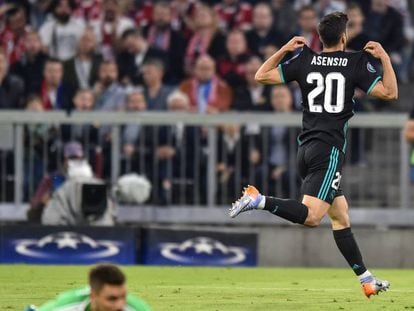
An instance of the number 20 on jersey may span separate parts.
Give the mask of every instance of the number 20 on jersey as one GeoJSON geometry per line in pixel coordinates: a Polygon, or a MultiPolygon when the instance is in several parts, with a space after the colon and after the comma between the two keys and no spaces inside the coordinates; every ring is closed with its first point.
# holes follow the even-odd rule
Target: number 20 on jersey
{"type": "Polygon", "coordinates": [[[318,72],[312,72],[307,75],[306,82],[310,84],[316,84],[316,87],[309,93],[307,98],[310,112],[321,113],[323,112],[323,108],[327,113],[338,113],[342,112],[344,108],[345,94],[345,77],[341,73],[337,72],[332,72],[326,75],[325,79],[322,74],[318,72]],[[320,103],[315,103],[315,98],[324,92],[324,98],[323,107],[320,103]],[[334,83],[336,82],[336,102],[333,106],[332,99],[332,94],[334,83]]]}

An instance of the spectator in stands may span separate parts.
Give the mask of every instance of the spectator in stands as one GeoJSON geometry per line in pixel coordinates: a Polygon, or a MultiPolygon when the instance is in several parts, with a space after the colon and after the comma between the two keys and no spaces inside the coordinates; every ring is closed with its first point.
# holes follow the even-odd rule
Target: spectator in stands
{"type": "Polygon", "coordinates": [[[70,110],[72,107],[72,91],[69,86],[65,85],[63,82],[63,66],[62,62],[56,59],[51,58],[46,61],[43,73],[43,80],[41,84],[40,89],[38,93],[42,99],[45,110],[58,110],[56,109],[70,110]]]}
{"type": "Polygon", "coordinates": [[[246,134],[245,129],[239,125],[225,125],[220,128],[218,139],[218,149],[217,153],[218,159],[217,165],[218,181],[219,182],[217,195],[219,204],[227,204],[233,201],[234,196],[240,191],[239,185],[257,182],[255,178],[261,159],[260,154],[256,148],[256,142],[253,135],[246,134]]]}
{"type": "Polygon", "coordinates": [[[77,112],[86,111],[92,111],[94,110],[95,100],[95,95],[92,89],[79,89],[76,93],[73,100],[74,104],[74,111],[79,111],[77,112]]]}
{"type": "MultiPolygon", "coordinates": [[[[289,145],[290,138],[297,136],[295,134],[290,137],[288,128],[281,126],[274,126],[269,129],[264,129],[269,131],[268,136],[269,163],[270,167],[268,170],[270,171],[269,178],[269,187],[275,195],[277,190],[282,191],[283,196],[289,196],[289,174],[292,174],[291,178],[295,178],[294,172],[289,172],[289,157],[297,150],[290,150],[289,145]]],[[[289,113],[293,112],[293,98],[290,89],[285,85],[281,85],[279,86],[274,86],[271,95],[271,104],[274,112],[278,114],[289,113]]]]}
{"type": "Polygon", "coordinates": [[[70,142],[64,145],[63,154],[64,157],[61,169],[50,174],[45,175],[38,186],[33,197],[31,198],[30,203],[30,207],[27,213],[29,221],[38,223],[40,222],[43,211],[44,208],[49,201],[55,191],[59,189],[63,184],[67,177],[68,162],[71,160],[84,160],[84,154],[82,145],[77,142],[70,142]]]}
{"type": "Polygon", "coordinates": [[[259,3],[254,7],[253,14],[253,28],[245,34],[247,38],[249,48],[251,52],[263,58],[265,54],[265,49],[270,46],[277,48],[281,46],[285,40],[283,35],[276,30],[273,26],[273,21],[272,10],[270,5],[266,3],[259,3]]]}
{"type": "MultiPolygon", "coordinates": [[[[130,157],[134,154],[136,150],[136,146],[135,144],[138,139],[140,132],[141,127],[137,124],[128,124],[123,127],[122,132],[122,146],[123,153],[126,157],[130,157]]],[[[147,105],[143,89],[139,87],[132,89],[128,94],[126,98],[126,112],[142,112],[147,110],[147,105]]]]}
{"type": "Polygon", "coordinates": [[[371,1],[361,0],[348,0],[348,5],[354,3],[360,6],[365,17],[369,13],[371,4],[371,1]]]}
{"type": "Polygon", "coordinates": [[[200,55],[207,54],[211,55],[215,59],[217,59],[219,55],[223,55],[225,52],[225,39],[222,33],[218,29],[218,22],[216,13],[213,9],[206,5],[197,5],[193,18],[194,28],[194,32],[189,40],[185,54],[185,69],[187,73],[191,72],[196,60],[200,55]]]}
{"type": "Polygon", "coordinates": [[[117,62],[119,67],[120,79],[125,84],[131,83],[135,85],[142,84],[142,66],[145,61],[151,58],[157,58],[162,60],[166,65],[167,61],[167,56],[165,52],[156,48],[150,46],[140,30],[136,29],[129,29],[124,32],[122,36],[122,44],[124,51],[119,54],[117,58],[117,62]]]}
{"type": "Polygon", "coordinates": [[[222,30],[226,32],[233,29],[238,29],[246,31],[251,28],[252,20],[252,8],[250,4],[243,1],[235,0],[224,0],[216,4],[214,8],[217,13],[219,20],[219,25],[222,30]]]}
{"type": "Polygon", "coordinates": [[[322,48],[317,29],[318,20],[317,13],[313,6],[309,5],[301,8],[299,12],[299,16],[298,23],[299,29],[297,35],[305,37],[307,44],[312,50],[316,52],[321,52],[322,48]]]}
{"type": "MultiPolygon", "coordinates": [[[[170,204],[189,203],[194,196],[194,192],[198,190],[194,186],[194,177],[200,170],[203,165],[195,160],[201,158],[195,154],[201,150],[195,146],[200,145],[200,128],[195,126],[185,126],[181,124],[169,126],[164,126],[160,128],[160,139],[156,154],[159,164],[159,176],[161,193],[160,200],[162,204],[170,204]]],[[[168,111],[175,112],[190,112],[190,101],[188,96],[179,90],[177,90],[168,95],[167,102],[168,111]]]]}
{"type": "Polygon", "coordinates": [[[186,40],[190,38],[192,34],[192,30],[194,29],[194,24],[193,22],[194,14],[199,3],[197,0],[173,0],[169,3],[172,9],[172,23],[173,29],[179,31],[183,35],[186,40]]]}
{"type": "Polygon", "coordinates": [[[25,52],[20,60],[11,67],[11,71],[20,77],[24,81],[25,91],[25,96],[36,93],[40,90],[43,77],[44,66],[46,61],[48,57],[46,53],[43,52],[42,45],[40,38],[38,33],[34,31],[29,31],[26,35],[24,40],[25,48],[25,52]]]}
{"type": "MultiPolygon", "coordinates": [[[[23,197],[30,200],[30,196],[33,194],[34,190],[42,179],[44,175],[44,171],[46,170],[44,160],[48,155],[48,148],[44,148],[48,145],[50,137],[51,126],[43,124],[32,124],[24,126],[24,142],[25,150],[29,150],[24,155],[24,168],[25,168],[23,176],[24,184],[24,193],[23,197]]],[[[32,95],[27,98],[25,111],[40,113],[45,112],[41,98],[35,95],[32,95]]]]}
{"type": "MultiPolygon", "coordinates": [[[[402,83],[408,83],[410,78],[410,72],[412,63],[414,44],[414,25],[412,21],[414,16],[414,12],[410,12],[410,6],[409,1],[405,0],[396,0],[392,1],[389,1],[389,5],[399,12],[401,14],[403,21],[403,28],[404,42],[403,47],[401,51],[401,64],[398,69],[399,73],[399,81],[402,83]]],[[[410,0],[411,4],[411,8],[414,9],[413,3],[410,0]]]]}
{"type": "Polygon", "coordinates": [[[404,43],[403,24],[402,16],[393,8],[387,5],[387,0],[372,0],[371,5],[371,9],[366,20],[366,32],[371,41],[378,41],[390,55],[393,65],[397,66],[397,76],[398,74],[398,66],[400,66],[402,62],[402,58],[401,51],[404,43]]]}
{"type": "Polygon", "coordinates": [[[344,12],[346,9],[346,1],[344,0],[318,0],[314,5],[315,8],[318,14],[318,17],[321,18],[328,14],[335,12],[344,12]]]}
{"type": "Polygon", "coordinates": [[[153,1],[147,0],[143,0],[135,3],[134,9],[136,9],[129,15],[133,16],[134,21],[136,25],[140,28],[144,28],[147,27],[151,24],[152,20],[153,12],[153,1]]]}
{"type": "Polygon", "coordinates": [[[45,22],[40,29],[39,32],[42,42],[48,49],[49,55],[62,61],[72,58],[76,53],[76,49],[78,45],[78,42],[84,31],[85,25],[83,21],[72,16],[73,12],[76,6],[75,0],[53,0],[49,9],[53,16],[45,22]]]}
{"type": "Polygon", "coordinates": [[[226,39],[226,54],[220,57],[217,62],[217,70],[220,77],[221,77],[233,88],[237,86],[246,83],[244,78],[246,67],[246,63],[251,55],[248,52],[246,38],[244,34],[241,30],[234,30],[229,32],[226,39]]]}
{"type": "Polygon", "coordinates": [[[297,14],[293,7],[292,3],[287,0],[272,0],[271,2],[273,13],[273,26],[278,33],[283,33],[285,38],[290,38],[297,30],[296,26],[297,14]]]}
{"type": "MultiPolygon", "coordinates": [[[[242,144],[242,135],[240,125],[225,125],[220,128],[218,143],[218,157],[216,171],[217,169],[218,187],[218,203],[225,204],[229,202],[234,195],[236,195],[234,175],[237,171],[240,175],[243,168],[247,168],[248,164],[244,160],[242,164],[237,156],[242,154],[248,150],[242,150],[242,147],[246,145],[242,144]]],[[[239,174],[240,183],[242,182],[239,174]]]]}
{"type": "Polygon", "coordinates": [[[298,11],[303,7],[307,5],[309,5],[313,3],[315,1],[311,0],[293,0],[293,6],[296,12],[297,11],[298,11]]]}
{"type": "Polygon", "coordinates": [[[30,3],[29,18],[31,27],[36,31],[43,25],[46,20],[48,16],[48,10],[52,1],[53,0],[45,0],[41,1],[30,1],[30,3]]]}
{"type": "MultiPolygon", "coordinates": [[[[90,145],[96,146],[98,142],[98,127],[91,120],[91,123],[85,124],[77,124],[65,126],[66,125],[62,126],[62,139],[65,141],[71,141],[75,140],[77,141],[84,142],[86,146],[90,147],[90,145]]],[[[74,108],[73,112],[89,112],[94,110],[95,99],[95,95],[92,89],[79,89],[76,93],[73,100],[73,104],[74,108]]]]}
{"type": "Polygon", "coordinates": [[[77,0],[77,8],[75,12],[74,12],[77,17],[81,18],[87,22],[91,22],[96,20],[100,18],[102,13],[102,0],[77,0]]]}
{"type": "MultiPolygon", "coordinates": [[[[26,102],[26,107],[24,108],[28,111],[37,112],[43,112],[44,110],[43,104],[41,98],[35,95],[30,95],[32,96],[29,96],[26,102]]],[[[35,126],[37,126],[36,124],[35,126]]]]}
{"type": "Polygon", "coordinates": [[[119,110],[123,108],[125,102],[125,98],[126,94],[124,89],[118,82],[118,68],[115,62],[110,60],[106,60],[101,63],[99,67],[98,78],[94,88],[97,97],[95,105],[95,110],[114,111],[119,110]]]}
{"type": "Polygon", "coordinates": [[[348,36],[347,49],[353,51],[358,51],[362,50],[365,46],[369,39],[364,30],[364,23],[365,17],[363,13],[361,8],[356,4],[350,4],[347,9],[346,13],[347,13],[349,21],[348,22],[348,36]]]}
{"type": "Polygon", "coordinates": [[[166,100],[168,96],[171,92],[172,88],[164,84],[163,85],[164,66],[163,62],[158,59],[148,59],[143,65],[142,71],[143,75],[144,85],[144,91],[147,104],[149,110],[166,110],[166,100]]]}
{"type": "Polygon", "coordinates": [[[9,64],[12,65],[19,61],[23,55],[25,50],[25,46],[24,42],[27,31],[27,13],[24,7],[20,3],[12,6],[6,13],[6,24],[4,29],[0,34],[0,44],[6,51],[8,58],[9,64]]]}
{"type": "Polygon", "coordinates": [[[24,82],[17,76],[9,72],[9,65],[6,51],[0,47],[0,109],[22,109],[24,105],[24,82]]]}
{"type": "Polygon", "coordinates": [[[108,59],[113,58],[118,47],[118,41],[126,30],[134,27],[134,21],[124,15],[123,17],[120,7],[119,1],[115,0],[103,0],[103,9],[100,18],[95,20],[91,22],[91,25],[94,29],[99,43],[101,48],[101,52],[104,58],[104,59],[108,59]]]}
{"type": "Polygon", "coordinates": [[[149,45],[160,50],[164,51],[167,55],[170,68],[168,77],[166,77],[166,81],[170,83],[175,84],[182,80],[184,76],[183,63],[183,56],[185,52],[185,41],[182,35],[177,31],[172,29],[172,10],[169,2],[165,1],[159,1],[154,5],[151,25],[146,29],[146,35],[149,45]]]}
{"type": "Polygon", "coordinates": [[[265,85],[258,83],[255,79],[255,75],[262,63],[261,59],[256,56],[250,58],[246,66],[245,79],[247,83],[243,85],[240,85],[235,88],[235,92],[233,105],[233,109],[243,111],[267,111],[271,110],[270,101],[269,103],[271,87],[269,85],[265,85]]]}
{"type": "Polygon", "coordinates": [[[201,55],[196,62],[194,72],[194,77],[186,80],[181,83],[180,88],[190,99],[191,110],[201,113],[214,113],[228,110],[231,104],[232,98],[232,91],[230,87],[216,75],[215,62],[209,55],[201,55]]]}
{"type": "Polygon", "coordinates": [[[77,52],[76,56],[70,59],[64,63],[64,82],[69,85],[75,90],[92,88],[96,81],[98,76],[98,70],[100,63],[102,60],[102,56],[96,52],[97,43],[95,34],[91,28],[86,28],[82,36],[79,41],[77,52]]]}
{"type": "MultiPolygon", "coordinates": [[[[134,172],[145,175],[154,184],[153,168],[155,149],[158,144],[157,127],[155,126],[144,126],[137,124],[125,124],[121,131],[121,139],[123,155],[121,165],[121,173],[127,173],[134,172]]],[[[139,113],[147,110],[147,105],[144,94],[143,89],[138,87],[133,89],[127,96],[126,111],[129,113],[139,113]]]]}
{"type": "MultiPolygon", "coordinates": [[[[96,95],[95,110],[102,111],[122,111],[125,107],[126,92],[125,88],[120,85],[118,81],[118,68],[116,62],[107,59],[100,64],[98,76],[98,80],[95,84],[94,90],[96,95]]],[[[106,125],[99,127],[98,140],[100,145],[101,143],[103,150],[105,159],[109,159],[110,155],[110,151],[111,135],[110,136],[111,126],[106,125]]],[[[110,161],[106,163],[104,170],[105,172],[105,176],[108,176],[110,169],[110,161]]]]}

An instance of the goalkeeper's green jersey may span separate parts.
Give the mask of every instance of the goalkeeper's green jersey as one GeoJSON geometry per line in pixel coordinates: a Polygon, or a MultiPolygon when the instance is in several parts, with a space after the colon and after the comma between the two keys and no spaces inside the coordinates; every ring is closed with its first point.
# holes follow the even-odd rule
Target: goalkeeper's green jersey
{"type": "MultiPolygon", "coordinates": [[[[36,310],[39,311],[58,311],[62,310],[67,311],[90,311],[90,287],[84,287],[86,288],[76,289],[61,293],[55,300],[46,303],[36,310]]],[[[124,311],[150,311],[149,306],[142,300],[132,295],[128,294],[127,297],[127,303],[124,311]]]]}

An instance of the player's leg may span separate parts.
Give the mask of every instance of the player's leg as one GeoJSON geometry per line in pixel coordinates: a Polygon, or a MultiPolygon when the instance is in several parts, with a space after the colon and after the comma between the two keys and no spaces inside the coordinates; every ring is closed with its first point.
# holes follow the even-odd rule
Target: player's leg
{"type": "Polygon", "coordinates": [[[330,203],[324,201],[316,197],[309,195],[304,195],[301,203],[292,199],[284,199],[268,196],[264,197],[264,204],[263,209],[268,211],[275,215],[295,223],[302,224],[309,227],[315,227],[319,225],[322,219],[327,213],[330,207],[330,203]]]}
{"type": "Polygon", "coordinates": [[[367,270],[365,266],[359,249],[352,232],[350,226],[347,201],[343,195],[336,197],[328,212],[331,222],[333,233],[334,238],[338,248],[354,272],[358,276],[363,275],[367,270]]]}
{"type": "Polygon", "coordinates": [[[367,297],[385,290],[389,287],[389,282],[376,279],[366,268],[360,251],[351,229],[348,211],[348,204],[346,198],[339,192],[328,211],[331,222],[334,238],[337,246],[343,256],[359,279],[364,292],[367,297]]]}
{"type": "Polygon", "coordinates": [[[298,169],[303,181],[301,192],[304,194],[302,202],[291,199],[283,199],[275,197],[261,195],[255,187],[249,186],[245,189],[243,195],[238,201],[234,203],[230,211],[230,216],[234,217],[243,212],[254,209],[261,209],[266,210],[277,216],[292,222],[312,227],[318,226],[329,209],[335,195],[340,178],[340,169],[342,165],[343,155],[338,149],[318,140],[314,140],[299,148],[297,159],[298,169]]]}

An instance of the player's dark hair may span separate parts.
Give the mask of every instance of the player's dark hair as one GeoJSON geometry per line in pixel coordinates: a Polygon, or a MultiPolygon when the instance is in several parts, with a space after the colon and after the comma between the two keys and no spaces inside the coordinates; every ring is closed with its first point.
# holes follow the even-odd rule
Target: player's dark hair
{"type": "Polygon", "coordinates": [[[100,264],[91,269],[89,273],[89,285],[93,291],[99,293],[104,286],[105,285],[109,285],[120,286],[126,283],[126,278],[124,274],[117,266],[110,264],[100,264]]]}
{"type": "Polygon", "coordinates": [[[323,17],[319,24],[318,28],[318,32],[320,36],[321,40],[325,47],[331,47],[339,43],[342,35],[346,30],[347,22],[348,22],[348,18],[346,14],[341,12],[334,12],[323,17]]]}

